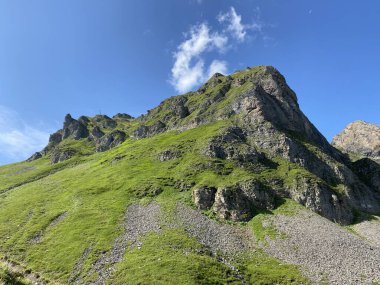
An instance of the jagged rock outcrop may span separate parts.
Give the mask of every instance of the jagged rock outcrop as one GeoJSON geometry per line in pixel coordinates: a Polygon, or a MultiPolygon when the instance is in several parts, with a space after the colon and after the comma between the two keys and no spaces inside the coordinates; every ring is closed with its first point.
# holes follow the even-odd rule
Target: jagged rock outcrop
{"type": "MultiPolygon", "coordinates": [[[[291,182],[283,183],[276,195],[290,197],[316,212],[332,220],[345,224],[350,223],[354,217],[353,213],[354,209],[371,213],[380,213],[379,201],[380,197],[374,190],[363,182],[351,169],[349,160],[341,153],[333,148],[300,110],[295,93],[287,85],[282,75],[272,67],[264,67],[255,72],[247,71],[245,75],[236,78],[232,76],[226,77],[218,75],[209,80],[198,92],[207,94],[208,86],[220,90],[216,94],[220,94],[221,89],[227,98],[230,91],[225,88],[240,88],[241,92],[234,91],[235,98],[230,98],[230,104],[224,106],[216,112],[212,110],[212,105],[197,110],[197,123],[191,126],[195,127],[207,123],[210,118],[219,119],[234,118],[236,127],[240,128],[239,134],[226,130],[224,135],[218,136],[211,140],[204,150],[206,156],[219,159],[230,159],[234,158],[239,162],[250,162],[256,166],[263,161],[262,165],[266,165],[273,168],[277,164],[271,160],[279,156],[305,169],[314,175],[313,179],[296,175],[291,182]]],[[[243,215],[238,212],[246,213],[247,205],[239,201],[239,197],[245,197],[242,193],[235,192],[232,201],[238,211],[226,215],[220,214],[226,218],[240,219],[243,215]]],[[[228,189],[219,193],[231,193],[228,189]]],[[[194,110],[189,106],[190,112],[194,110]]]]}
{"type": "Polygon", "coordinates": [[[153,136],[154,135],[164,132],[166,129],[166,125],[161,121],[159,121],[150,126],[142,125],[136,129],[133,133],[133,137],[139,139],[153,136]]]}
{"type": "Polygon", "coordinates": [[[104,136],[104,132],[101,130],[99,126],[95,126],[92,130],[89,138],[92,140],[95,140],[100,138],[104,136]]]}
{"type": "Polygon", "coordinates": [[[126,138],[126,134],[122,131],[116,130],[103,136],[97,140],[96,145],[96,151],[101,152],[108,150],[119,145],[123,142],[124,142],[126,138]]]}
{"type": "Polygon", "coordinates": [[[49,143],[56,144],[57,144],[62,141],[62,130],[59,130],[59,131],[50,135],[49,139],[49,143]]]}
{"type": "Polygon", "coordinates": [[[206,210],[211,208],[215,201],[215,196],[217,189],[213,187],[206,187],[202,186],[200,187],[196,187],[193,191],[193,200],[198,209],[202,210],[206,210]]]}
{"type": "Polygon", "coordinates": [[[52,151],[51,155],[50,160],[52,164],[56,164],[56,163],[64,161],[72,157],[75,153],[75,151],[71,149],[66,149],[62,150],[58,148],[56,148],[52,151]]]}
{"type": "Polygon", "coordinates": [[[236,221],[247,221],[260,211],[273,209],[275,205],[275,196],[273,192],[261,183],[256,181],[246,181],[232,186],[226,186],[217,188],[201,186],[202,187],[196,187],[193,191],[193,200],[198,209],[207,210],[211,208],[220,219],[236,221]]]}
{"type": "Polygon", "coordinates": [[[330,187],[323,183],[307,177],[300,176],[293,181],[293,185],[286,188],[291,198],[317,213],[331,220],[345,224],[349,224],[355,218],[351,207],[346,197],[339,193],[334,192],[330,187]]]}
{"type": "Polygon", "coordinates": [[[68,159],[76,155],[90,154],[96,151],[101,152],[108,150],[121,144],[129,136],[122,130],[127,123],[134,118],[126,113],[119,113],[111,118],[105,115],[97,115],[93,117],[81,116],[76,120],[69,114],[66,115],[64,121],[63,128],[50,135],[48,145],[40,152],[35,154],[27,160],[32,161],[46,155],[50,155],[51,163],[57,163],[68,159]],[[85,149],[84,152],[75,150],[75,146],[74,148],[67,147],[63,148],[60,147],[63,142],[68,142],[71,140],[87,140],[92,143],[92,147],[89,149],[85,149]]]}
{"type": "Polygon", "coordinates": [[[347,153],[352,153],[357,155],[361,157],[367,157],[375,159],[380,160],[380,127],[379,125],[368,123],[360,120],[349,124],[341,133],[337,135],[333,138],[332,145],[341,150],[347,153]]]}
{"type": "Polygon", "coordinates": [[[79,139],[88,137],[89,133],[87,128],[85,124],[84,124],[80,121],[73,119],[69,113],[65,117],[63,129],[62,134],[62,139],[68,139],[68,138],[77,140],[79,139]]]}
{"type": "Polygon", "coordinates": [[[34,153],[31,157],[30,157],[26,160],[29,162],[30,162],[38,159],[42,157],[42,154],[39,152],[34,153]]]}

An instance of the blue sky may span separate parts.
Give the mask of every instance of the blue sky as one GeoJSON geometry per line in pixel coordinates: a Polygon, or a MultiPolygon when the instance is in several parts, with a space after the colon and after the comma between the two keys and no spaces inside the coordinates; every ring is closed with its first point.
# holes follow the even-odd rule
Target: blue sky
{"type": "Polygon", "coordinates": [[[377,86],[380,81],[380,46],[379,27],[380,2],[376,0],[361,1],[299,0],[244,0],[239,1],[217,0],[158,1],[154,0],[64,0],[0,0],[0,164],[22,160],[46,145],[49,134],[61,127],[65,113],[70,113],[74,116],[102,114],[112,115],[122,111],[138,117],[167,97],[197,88],[212,72],[219,71],[228,73],[254,65],[273,65],[285,76],[290,86],[297,94],[302,110],[329,141],[350,122],[360,119],[380,124],[380,92],[377,86]]]}

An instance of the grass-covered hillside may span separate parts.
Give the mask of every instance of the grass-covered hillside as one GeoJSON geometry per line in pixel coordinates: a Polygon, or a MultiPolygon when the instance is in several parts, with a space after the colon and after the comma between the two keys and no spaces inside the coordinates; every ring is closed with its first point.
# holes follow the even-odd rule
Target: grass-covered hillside
{"type": "MultiPolygon", "coordinates": [[[[358,217],[374,199],[372,190],[360,181],[345,163],[345,157],[326,144],[324,139],[298,109],[296,98],[281,76],[264,66],[239,72],[229,77],[216,75],[198,91],[169,99],[145,115],[136,119],[120,114],[112,119],[104,116],[82,117],[76,120],[66,116],[64,128],[53,134],[47,147],[28,161],[0,167],[0,258],[17,262],[18,266],[42,282],[56,284],[308,284],[310,274],[300,272],[300,267],[274,257],[265,247],[274,239],[287,238],[271,222],[272,217],[279,215],[292,217],[299,211],[307,211],[300,204],[332,220],[346,223],[358,217]],[[345,196],[349,192],[365,194],[359,206],[345,196]],[[299,125],[296,129],[290,128],[291,121],[287,121],[287,114],[292,114],[293,123],[299,125]],[[267,113],[267,106],[279,106],[267,113]]],[[[0,269],[0,280],[7,285],[8,271],[0,269]]]]}
{"type": "MultiPolygon", "coordinates": [[[[129,139],[119,146],[107,152],[84,156],[76,156],[52,166],[47,156],[31,162],[26,162],[0,167],[2,181],[0,215],[1,254],[22,263],[48,280],[67,283],[84,252],[88,251],[77,273],[83,282],[97,279],[97,271],[88,276],[92,264],[105,252],[111,250],[115,240],[124,232],[122,226],[125,213],[129,205],[136,204],[146,205],[156,200],[162,209],[161,214],[171,220],[178,202],[192,206],[190,189],[180,191],[178,184],[192,185],[225,186],[249,179],[260,179],[260,175],[236,166],[233,162],[208,158],[202,155],[202,150],[209,139],[229,125],[229,121],[221,121],[179,133],[171,132],[140,140],[129,139]],[[160,154],[169,149],[175,149],[181,153],[180,157],[162,163],[159,159],[160,154]]],[[[126,251],[123,260],[117,267],[112,284],[149,284],[155,280],[162,284],[174,283],[195,284],[220,284],[228,280],[239,282],[240,278],[251,280],[262,280],[263,284],[271,280],[285,284],[297,281],[300,285],[305,282],[295,267],[281,264],[258,249],[246,252],[234,260],[243,277],[237,277],[234,271],[219,260],[218,254],[207,248],[180,227],[172,228],[163,222],[161,232],[146,235],[140,249],[136,248],[126,251]]],[[[256,226],[258,235],[262,234],[261,225],[240,223],[234,225],[250,231],[256,226]]],[[[66,141],[65,144],[80,148],[87,146],[87,140],[81,141],[66,141]]],[[[264,176],[276,175],[277,170],[267,167],[264,176]]]]}

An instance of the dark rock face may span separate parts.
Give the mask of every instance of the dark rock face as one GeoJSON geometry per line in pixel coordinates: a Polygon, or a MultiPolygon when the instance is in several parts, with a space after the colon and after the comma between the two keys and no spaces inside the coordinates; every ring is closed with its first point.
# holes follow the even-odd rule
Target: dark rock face
{"type": "Polygon", "coordinates": [[[163,121],[166,122],[171,120],[172,119],[177,117],[181,119],[184,118],[189,115],[189,111],[185,104],[187,100],[186,97],[174,97],[168,101],[167,104],[169,105],[169,109],[170,111],[167,116],[163,121]]]}
{"type": "Polygon", "coordinates": [[[56,163],[64,161],[72,157],[75,153],[75,151],[70,149],[65,150],[55,149],[54,149],[51,154],[51,156],[50,160],[52,164],[56,164],[56,163]]]}
{"type": "Polygon", "coordinates": [[[39,152],[34,153],[31,157],[30,157],[26,160],[29,162],[30,162],[38,159],[42,157],[42,154],[39,152]]]}
{"type": "Polygon", "coordinates": [[[137,138],[138,139],[149,137],[160,133],[164,132],[165,130],[166,125],[163,122],[159,121],[158,122],[151,126],[147,126],[143,125],[137,128],[133,133],[133,137],[137,138]]]}
{"type": "Polygon", "coordinates": [[[215,201],[215,196],[217,189],[212,187],[205,187],[201,186],[203,187],[198,187],[193,190],[193,200],[198,209],[202,210],[206,210],[211,208],[215,201]]]}
{"type": "Polygon", "coordinates": [[[341,150],[347,153],[352,153],[362,157],[367,157],[375,159],[380,160],[380,126],[375,124],[368,123],[363,121],[355,121],[347,126],[342,132],[333,138],[332,145],[341,150]]]}
{"type": "Polygon", "coordinates": [[[92,130],[90,136],[91,139],[95,139],[95,140],[100,138],[104,136],[104,132],[102,132],[100,128],[97,126],[95,126],[92,130]]]}
{"type": "MultiPolygon", "coordinates": [[[[111,130],[117,127],[119,123],[105,115],[97,115],[93,118],[82,116],[77,120],[73,119],[70,114],[66,114],[64,121],[63,128],[50,135],[49,143],[40,153],[42,156],[51,154],[51,162],[54,163],[65,160],[71,157],[76,153],[75,150],[66,150],[64,151],[60,150],[60,144],[63,140],[70,139],[76,140],[87,139],[96,143],[96,151],[105,151],[118,145],[123,142],[126,138],[125,132],[118,130],[111,131],[110,133],[105,134],[104,130],[111,130]]],[[[130,120],[132,117],[126,114],[118,114],[113,117],[123,122],[130,120]]],[[[152,128],[152,131],[157,131],[156,129],[152,128]]]]}
{"type": "Polygon", "coordinates": [[[368,158],[363,158],[353,163],[353,168],[355,172],[370,188],[379,193],[380,193],[380,165],[374,161],[368,158]]]}
{"type": "Polygon", "coordinates": [[[224,131],[221,135],[213,138],[209,143],[204,151],[205,155],[210,157],[222,159],[228,158],[232,158],[236,154],[237,150],[236,151],[237,146],[245,141],[245,136],[242,129],[238,127],[232,127],[234,128],[229,128],[224,131]]]}
{"type": "Polygon", "coordinates": [[[96,151],[99,152],[103,152],[117,146],[125,141],[127,135],[123,132],[117,130],[103,136],[99,139],[97,140],[96,151]]]}
{"type": "Polygon", "coordinates": [[[235,221],[248,221],[259,211],[273,209],[275,204],[275,196],[270,190],[265,188],[261,183],[250,181],[235,186],[218,188],[215,198],[213,209],[219,218],[235,221]]]}
{"type": "Polygon", "coordinates": [[[77,140],[83,138],[87,138],[89,134],[88,130],[86,126],[80,122],[72,118],[70,114],[67,114],[65,118],[63,130],[62,139],[66,139],[68,138],[77,140]]]}
{"type": "Polygon", "coordinates": [[[57,144],[62,141],[62,130],[59,131],[50,135],[49,139],[49,143],[57,144]]]}
{"type": "Polygon", "coordinates": [[[203,152],[203,154],[209,157],[213,158],[233,160],[241,167],[250,168],[255,166],[259,166],[260,163],[265,160],[265,155],[257,150],[246,142],[246,135],[242,129],[238,127],[230,127],[225,130],[221,135],[217,136],[210,140],[203,152]]]}
{"type": "Polygon", "coordinates": [[[349,224],[354,218],[352,210],[346,198],[339,195],[333,191],[327,186],[322,183],[318,182],[306,177],[299,177],[294,181],[294,185],[287,188],[289,196],[299,203],[329,219],[344,224],[349,224]]]}
{"type": "MultiPolygon", "coordinates": [[[[327,183],[318,182],[318,179],[301,178],[297,177],[292,186],[277,185],[279,195],[290,197],[316,212],[332,220],[345,224],[353,221],[353,208],[370,213],[380,213],[379,196],[371,185],[366,185],[351,171],[349,160],[341,153],[329,145],[326,140],[299,109],[296,95],[287,85],[282,75],[272,67],[264,67],[260,72],[232,79],[230,85],[218,77],[205,84],[205,91],[201,87],[198,94],[207,93],[208,84],[214,84],[213,88],[223,83],[223,88],[230,86],[239,88],[252,83],[252,87],[246,88],[228,105],[219,113],[217,119],[236,117],[236,127],[240,127],[242,136],[230,130],[219,136],[212,139],[202,153],[211,158],[235,160],[243,166],[249,163],[256,165],[265,160],[270,164],[272,158],[281,157],[304,168],[327,183]],[[338,193],[330,185],[339,185],[342,192],[338,193]]],[[[247,204],[239,199],[244,196],[239,191],[235,192],[227,187],[224,191],[218,189],[217,197],[229,197],[230,205],[235,205],[235,212],[224,206],[225,212],[219,206],[215,211],[221,213],[220,216],[235,219],[240,219],[249,212],[247,204]]],[[[200,108],[197,122],[194,127],[207,122],[207,118],[203,117],[212,105],[204,105],[204,110],[200,108]]],[[[190,108],[190,112],[196,111],[190,108]]]]}

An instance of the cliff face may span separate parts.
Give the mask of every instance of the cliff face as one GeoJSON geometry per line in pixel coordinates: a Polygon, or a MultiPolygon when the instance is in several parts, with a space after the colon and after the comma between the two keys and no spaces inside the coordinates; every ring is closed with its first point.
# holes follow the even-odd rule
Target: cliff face
{"type": "Polygon", "coordinates": [[[341,150],[347,153],[351,153],[357,155],[361,157],[366,157],[378,160],[380,160],[380,126],[378,125],[365,122],[360,120],[349,124],[344,130],[333,138],[332,145],[341,150]]]}
{"type": "MultiPolygon", "coordinates": [[[[204,142],[205,146],[200,151],[200,155],[212,160],[209,168],[212,169],[217,162],[232,161],[235,168],[241,168],[251,173],[254,178],[225,187],[213,188],[211,184],[193,189],[193,199],[198,207],[205,210],[210,209],[223,219],[242,220],[249,220],[260,210],[273,208],[276,197],[289,197],[316,212],[332,220],[345,224],[353,222],[355,210],[380,214],[378,183],[363,183],[365,174],[352,171],[353,167],[346,156],[332,147],[300,110],[295,93],[288,86],[285,79],[274,67],[262,66],[241,71],[228,76],[217,73],[195,92],[169,98],[143,116],[135,119],[127,115],[118,115],[111,119],[106,116],[82,117],[76,120],[67,115],[62,129],[51,136],[49,144],[41,153],[51,157],[51,162],[55,163],[66,160],[78,153],[76,149],[61,146],[66,140],[86,140],[92,144],[91,152],[101,152],[117,146],[127,139],[140,140],[172,131],[181,132],[220,121],[227,122],[227,126],[204,142]]],[[[334,145],[341,144],[368,154],[377,155],[372,146],[378,144],[377,128],[361,122],[352,125],[341,135],[334,139],[334,145]],[[358,146],[358,140],[352,139],[359,135],[371,134],[375,139],[370,138],[358,146]],[[353,130],[355,135],[346,134],[353,130]]],[[[163,161],[180,156],[181,150],[173,149],[162,153],[163,161]]]]}

